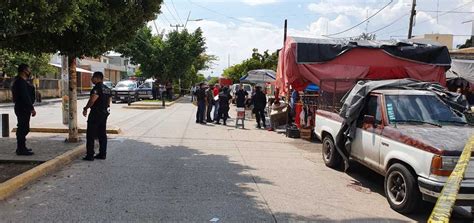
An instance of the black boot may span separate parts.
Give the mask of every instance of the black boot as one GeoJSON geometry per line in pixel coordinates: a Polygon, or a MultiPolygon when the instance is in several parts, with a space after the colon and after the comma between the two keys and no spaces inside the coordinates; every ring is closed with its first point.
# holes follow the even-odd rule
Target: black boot
{"type": "Polygon", "coordinates": [[[101,153],[97,154],[94,158],[96,159],[105,160],[106,158],[106,154],[99,154],[101,153]]]}
{"type": "Polygon", "coordinates": [[[83,156],[83,160],[88,161],[94,161],[94,156],[88,155],[87,154],[84,158],[83,156]]]}

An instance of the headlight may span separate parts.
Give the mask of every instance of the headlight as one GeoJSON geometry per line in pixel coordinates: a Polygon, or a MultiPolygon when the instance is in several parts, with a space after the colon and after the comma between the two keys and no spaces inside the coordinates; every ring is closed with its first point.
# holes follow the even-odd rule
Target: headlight
{"type": "Polygon", "coordinates": [[[431,167],[431,173],[435,175],[442,176],[448,176],[451,174],[455,167],[458,161],[459,157],[453,156],[443,156],[435,155],[432,160],[431,167]]]}

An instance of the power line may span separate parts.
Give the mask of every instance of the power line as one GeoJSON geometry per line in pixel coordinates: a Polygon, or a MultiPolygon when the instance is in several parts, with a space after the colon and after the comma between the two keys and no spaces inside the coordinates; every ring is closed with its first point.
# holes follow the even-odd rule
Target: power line
{"type": "Polygon", "coordinates": [[[398,22],[403,18],[408,15],[410,14],[408,13],[405,14],[397,18],[393,21],[387,25],[384,26],[378,29],[371,32],[370,33],[372,34],[380,31],[389,27],[398,22]]]}
{"type": "Polygon", "coordinates": [[[366,22],[375,16],[382,11],[391,4],[393,3],[393,0],[390,0],[390,2],[373,14],[361,22],[347,29],[336,33],[326,35],[322,35],[328,37],[341,34],[351,30],[357,27],[366,22]]]}
{"type": "Polygon", "coordinates": [[[183,23],[178,12],[175,7],[174,1],[172,0],[170,0],[172,4],[172,6],[176,14],[177,15],[180,22],[181,23],[183,23]]]}
{"type": "Polygon", "coordinates": [[[172,12],[171,13],[171,9],[170,11],[165,1],[163,1],[163,3],[165,6],[165,7],[169,13],[173,18],[173,20],[179,22],[178,18],[177,20],[176,18],[172,12]]]}
{"type": "MultiPolygon", "coordinates": [[[[470,1],[450,10],[446,11],[443,13],[439,15],[439,17],[444,16],[451,13],[452,12],[454,12],[459,9],[466,6],[467,5],[473,3],[474,1],[470,1]]],[[[380,35],[384,35],[389,34],[403,30],[404,30],[408,27],[405,26],[405,27],[395,30],[390,31],[385,33],[380,34],[380,35]]],[[[418,22],[418,25],[421,24],[431,21],[431,19],[428,19],[418,22]]]]}
{"type": "Polygon", "coordinates": [[[253,24],[253,25],[262,27],[266,28],[269,27],[258,23],[250,22],[252,21],[247,21],[230,16],[227,15],[219,12],[219,11],[214,10],[198,4],[193,2],[190,0],[188,0],[189,3],[206,10],[214,13],[221,16],[237,21],[244,23],[246,23],[253,24]]]}

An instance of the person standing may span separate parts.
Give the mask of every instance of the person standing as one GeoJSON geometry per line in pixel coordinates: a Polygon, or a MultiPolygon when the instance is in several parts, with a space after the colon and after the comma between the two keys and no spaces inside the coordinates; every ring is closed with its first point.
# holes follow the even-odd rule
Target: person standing
{"type": "Polygon", "coordinates": [[[206,106],[207,110],[206,109],[207,120],[205,120],[209,123],[213,121],[212,116],[211,118],[211,113],[213,106],[214,99],[213,88],[215,87],[211,86],[206,90],[206,94],[207,108],[206,106]]]}
{"type": "Polygon", "coordinates": [[[87,122],[86,139],[86,145],[87,153],[83,160],[89,161],[93,161],[95,159],[100,159],[105,160],[107,152],[107,145],[106,124],[110,111],[111,91],[108,87],[103,84],[103,72],[94,72],[92,78],[92,82],[95,86],[91,91],[89,100],[87,104],[83,109],[83,114],[86,118],[88,109],[90,108],[90,111],[87,122]],[[97,137],[99,141],[99,152],[94,158],[94,142],[97,137]]]}
{"type": "Polygon", "coordinates": [[[191,104],[194,100],[194,97],[196,89],[196,87],[197,86],[193,85],[190,90],[191,94],[191,104]]]}
{"type": "Polygon", "coordinates": [[[34,86],[27,82],[31,75],[31,71],[28,65],[24,64],[20,64],[18,68],[18,75],[14,79],[11,90],[12,92],[12,97],[14,104],[14,111],[17,118],[17,133],[16,131],[17,145],[16,154],[20,156],[29,156],[34,154],[31,149],[26,148],[26,137],[30,131],[30,117],[36,117],[36,112],[34,108],[35,94],[35,90],[34,86]]]}
{"type": "Polygon", "coordinates": [[[261,128],[261,120],[264,128],[266,128],[265,108],[267,103],[266,96],[262,91],[262,88],[258,85],[255,89],[255,93],[252,97],[252,102],[254,107],[253,110],[256,116],[257,126],[257,128],[261,128]]]}
{"type": "Polygon", "coordinates": [[[230,109],[230,101],[232,98],[227,87],[223,87],[221,92],[219,94],[219,109],[218,116],[217,120],[215,124],[220,124],[220,120],[222,119],[223,120],[223,124],[226,125],[227,124],[226,122],[229,116],[228,117],[228,113],[230,109]]]}
{"type": "Polygon", "coordinates": [[[235,93],[236,99],[236,104],[237,108],[240,108],[245,107],[245,103],[248,97],[248,92],[244,89],[243,84],[240,84],[239,86],[239,90],[235,93]]]}
{"type": "Polygon", "coordinates": [[[196,98],[197,102],[197,107],[198,107],[196,115],[196,123],[203,124],[205,124],[204,119],[205,119],[206,103],[206,93],[204,87],[204,83],[200,83],[198,88],[195,93],[196,98]]]}
{"type": "Polygon", "coordinates": [[[220,92],[220,86],[217,84],[216,84],[213,90],[214,96],[214,98],[217,98],[217,100],[214,100],[214,120],[217,120],[218,119],[219,109],[219,101],[218,96],[220,92]]]}

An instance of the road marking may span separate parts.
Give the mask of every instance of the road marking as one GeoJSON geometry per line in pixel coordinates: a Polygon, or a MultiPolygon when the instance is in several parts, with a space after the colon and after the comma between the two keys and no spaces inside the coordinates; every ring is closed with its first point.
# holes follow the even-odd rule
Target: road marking
{"type": "Polygon", "coordinates": [[[460,187],[460,185],[464,177],[465,172],[468,166],[470,161],[472,148],[474,147],[474,136],[471,137],[466,144],[464,149],[453,171],[445,184],[433,210],[428,221],[430,223],[449,222],[452,210],[454,206],[460,187]]]}

